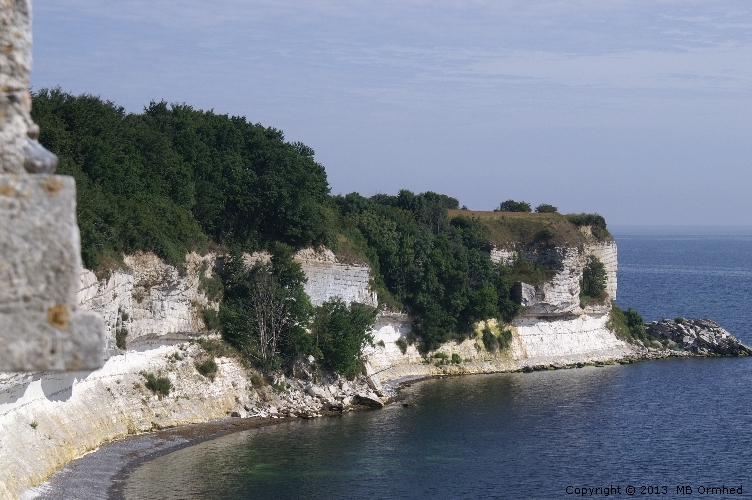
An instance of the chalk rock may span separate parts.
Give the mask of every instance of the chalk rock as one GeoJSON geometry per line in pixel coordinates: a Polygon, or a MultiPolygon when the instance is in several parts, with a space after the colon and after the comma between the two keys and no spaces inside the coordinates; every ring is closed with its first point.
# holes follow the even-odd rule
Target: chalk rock
{"type": "Polygon", "coordinates": [[[717,323],[707,319],[699,319],[687,320],[682,318],[679,322],[667,319],[646,324],[646,330],[649,335],[670,340],[681,346],[684,350],[698,354],[735,356],[742,355],[752,355],[752,350],[739,341],[717,323]]]}
{"type": "Polygon", "coordinates": [[[370,391],[357,392],[356,396],[358,403],[367,406],[376,407],[380,408],[384,406],[383,402],[379,396],[374,393],[370,391]]]}
{"type": "Polygon", "coordinates": [[[517,283],[513,292],[517,302],[526,307],[524,315],[534,317],[578,315],[584,312],[590,314],[601,314],[608,313],[611,301],[616,299],[617,282],[616,278],[617,266],[617,247],[613,241],[593,242],[580,247],[541,247],[537,245],[512,251],[500,249],[492,249],[491,258],[494,262],[509,264],[518,255],[531,262],[550,265],[558,270],[550,281],[536,286],[524,283],[517,283]],[[583,310],[580,305],[580,281],[589,256],[596,256],[604,265],[607,276],[606,286],[607,298],[601,303],[589,305],[583,310]]]}

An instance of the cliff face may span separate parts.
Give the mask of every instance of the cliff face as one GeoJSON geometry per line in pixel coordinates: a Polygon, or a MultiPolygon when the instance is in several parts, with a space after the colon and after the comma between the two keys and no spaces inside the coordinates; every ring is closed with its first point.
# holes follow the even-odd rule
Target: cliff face
{"type": "Polygon", "coordinates": [[[206,331],[199,311],[200,307],[214,306],[200,289],[200,274],[211,272],[216,256],[209,254],[203,257],[193,253],[186,256],[185,271],[182,275],[176,267],[166,264],[152,254],[139,253],[125,257],[126,270],[113,270],[108,278],[100,280],[89,269],[81,272],[81,284],[78,295],[80,309],[97,312],[104,317],[107,343],[107,353],[112,354],[115,347],[116,330],[125,329],[128,333],[125,341],[132,342],[140,338],[159,336],[176,333],[193,333],[206,331]]]}
{"type": "Polygon", "coordinates": [[[607,313],[610,309],[610,301],[616,300],[617,284],[617,247],[613,241],[594,242],[578,247],[528,247],[515,251],[495,249],[491,252],[492,261],[509,263],[519,255],[530,262],[546,264],[558,270],[551,280],[539,286],[534,286],[524,283],[518,285],[519,302],[526,307],[525,316],[534,317],[578,315],[585,313],[598,314],[607,313]],[[584,311],[580,306],[580,281],[589,256],[593,255],[604,264],[607,275],[606,287],[608,298],[601,304],[588,305],[584,311]]]}
{"type": "MultiPolygon", "coordinates": [[[[64,464],[110,440],[153,429],[221,418],[244,407],[269,413],[273,405],[313,404],[313,408],[328,404],[315,389],[298,388],[277,396],[259,395],[244,369],[228,358],[217,358],[219,369],[215,382],[198,375],[194,361],[201,358],[201,350],[184,342],[192,336],[206,331],[198,309],[218,306],[208,299],[200,281],[210,277],[217,256],[189,254],[183,272],[146,253],[125,257],[126,270],[116,270],[100,281],[89,271],[82,271],[78,308],[99,313],[105,318],[108,343],[105,366],[99,370],[73,373],[0,374],[0,471],[0,496],[12,498],[25,488],[39,484],[64,464]],[[169,397],[159,399],[145,388],[141,370],[167,376],[175,386],[169,397]],[[128,353],[115,348],[115,335],[118,329],[127,329],[128,353]]],[[[556,259],[558,272],[550,282],[531,288],[525,314],[509,325],[513,335],[509,349],[488,353],[480,337],[482,325],[499,331],[498,324],[479,325],[478,335],[464,341],[445,344],[438,351],[449,357],[458,354],[461,364],[437,364],[437,358],[424,358],[413,345],[407,345],[412,319],[404,314],[381,311],[374,330],[375,345],[366,349],[366,368],[372,386],[377,390],[404,377],[468,373],[483,373],[622,358],[632,352],[605,327],[608,317],[606,306],[579,308],[579,280],[588,255],[596,255],[607,268],[609,299],[616,296],[616,246],[612,243],[596,243],[576,248],[555,248],[523,254],[526,259],[556,259]]],[[[332,252],[305,250],[295,256],[309,279],[306,289],[315,305],[337,295],[347,302],[357,301],[377,306],[376,295],[370,288],[369,268],[338,263],[332,252]]],[[[257,254],[248,260],[266,258],[257,254]]],[[[494,258],[505,258],[499,250],[494,258]]]]}
{"type": "MultiPolygon", "coordinates": [[[[206,329],[199,308],[210,307],[217,309],[218,303],[211,301],[201,286],[201,279],[210,279],[217,257],[213,253],[202,256],[192,253],[187,256],[183,274],[174,266],[166,264],[152,254],[139,253],[125,257],[126,269],[112,271],[108,277],[100,280],[89,270],[82,270],[78,295],[79,307],[84,310],[94,311],[104,317],[107,342],[107,356],[117,353],[115,346],[116,331],[124,329],[128,332],[126,339],[128,343],[171,334],[186,334],[205,333],[206,329]]],[[[317,251],[305,248],[294,256],[308,278],[304,288],[315,306],[339,295],[346,303],[357,302],[373,306],[378,306],[376,294],[370,288],[370,269],[366,266],[340,264],[330,250],[317,251]]],[[[248,263],[270,258],[266,253],[245,256],[248,263]]]]}
{"type": "MultiPolygon", "coordinates": [[[[616,297],[617,248],[613,241],[594,242],[576,247],[532,247],[513,251],[493,250],[492,260],[510,262],[519,252],[525,259],[550,265],[557,270],[553,278],[542,285],[519,284],[522,305],[527,308],[511,325],[514,340],[509,350],[502,353],[487,353],[479,337],[458,344],[450,342],[439,350],[447,355],[458,354],[466,361],[461,368],[469,372],[492,369],[515,369],[542,363],[573,363],[605,358],[618,358],[630,353],[629,347],[613,335],[606,326],[611,301],[616,297]],[[580,307],[580,280],[589,255],[597,257],[606,267],[608,298],[602,303],[580,307]]],[[[80,307],[100,313],[105,319],[109,349],[108,355],[116,354],[115,335],[118,329],[128,330],[127,343],[137,345],[140,339],[150,339],[157,345],[161,336],[205,332],[205,327],[198,311],[199,307],[216,307],[201,290],[199,273],[209,278],[216,256],[190,254],[186,261],[186,271],[182,276],[175,267],[165,264],[153,255],[139,254],[126,257],[125,262],[129,269],[113,271],[110,277],[99,281],[89,270],[81,274],[80,307]]],[[[348,303],[359,302],[377,307],[377,297],[370,287],[369,267],[341,264],[331,251],[306,249],[294,255],[309,279],[304,288],[316,306],[337,295],[348,303]]],[[[407,340],[412,319],[403,314],[380,312],[374,330],[375,347],[367,349],[369,364],[382,380],[407,375],[411,369],[417,374],[440,373],[445,369],[428,370],[415,346],[408,346],[404,353],[397,343],[407,340]]],[[[264,254],[254,254],[246,257],[248,263],[269,258],[264,254]]]]}
{"type": "Polygon", "coordinates": [[[509,327],[514,338],[508,350],[491,354],[484,348],[479,329],[476,336],[461,343],[451,342],[441,347],[438,351],[450,357],[456,353],[464,361],[460,365],[436,365],[432,362],[426,364],[414,346],[408,346],[404,353],[396,343],[399,338],[405,339],[410,329],[409,317],[381,314],[377,320],[375,338],[377,345],[368,351],[369,366],[377,378],[384,382],[397,378],[448,373],[476,373],[525,368],[542,365],[562,365],[625,357],[632,353],[631,348],[612,333],[607,327],[611,301],[616,298],[617,284],[617,249],[614,241],[598,241],[594,240],[581,246],[564,247],[532,246],[514,250],[493,249],[491,255],[493,261],[511,264],[518,255],[529,261],[550,265],[557,270],[551,281],[536,286],[518,282],[519,301],[526,309],[509,327]],[[604,265],[607,275],[607,297],[602,303],[580,306],[580,280],[590,255],[597,257],[604,265]]]}

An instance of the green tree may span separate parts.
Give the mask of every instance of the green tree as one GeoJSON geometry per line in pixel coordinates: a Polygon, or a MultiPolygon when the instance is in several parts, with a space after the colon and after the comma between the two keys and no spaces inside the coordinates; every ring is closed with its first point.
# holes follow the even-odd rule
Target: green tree
{"type": "Polygon", "coordinates": [[[507,212],[533,212],[530,204],[526,202],[522,201],[518,202],[510,199],[505,201],[500,204],[499,208],[494,211],[507,212]]]}
{"type": "Polygon", "coordinates": [[[305,277],[299,265],[293,261],[291,248],[281,244],[276,246],[270,263],[258,262],[249,268],[245,266],[241,253],[236,249],[226,265],[223,275],[225,290],[224,299],[220,306],[220,316],[223,338],[231,344],[247,353],[266,366],[280,361],[280,354],[291,355],[308,352],[310,348],[310,337],[306,331],[312,312],[312,307],[303,287],[305,277]]]}
{"type": "Polygon", "coordinates": [[[535,208],[535,212],[540,213],[558,213],[558,208],[550,204],[540,204],[535,208]]]}
{"type": "Polygon", "coordinates": [[[596,257],[592,255],[587,258],[587,263],[583,269],[583,274],[580,283],[580,291],[581,299],[584,303],[603,301],[607,296],[607,292],[606,288],[607,282],[607,275],[604,264],[596,257]]]}
{"type": "Polygon", "coordinates": [[[374,308],[358,303],[353,303],[348,306],[338,296],[326,302],[317,308],[312,326],[312,331],[316,349],[324,363],[328,368],[350,379],[362,371],[363,348],[367,345],[373,345],[372,330],[377,312],[374,308]]]}

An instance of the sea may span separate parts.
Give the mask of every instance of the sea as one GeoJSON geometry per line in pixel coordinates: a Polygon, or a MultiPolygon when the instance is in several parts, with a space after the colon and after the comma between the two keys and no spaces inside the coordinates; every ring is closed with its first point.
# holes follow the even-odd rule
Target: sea
{"type": "MultiPolygon", "coordinates": [[[[480,375],[422,381],[402,390],[403,401],[380,410],[348,413],[340,417],[292,421],[275,426],[241,432],[192,446],[144,463],[133,472],[124,487],[127,499],[353,499],[437,499],[478,498],[523,499],[631,497],[722,498],[752,498],[752,357],[660,360],[623,365],[527,373],[480,375]]],[[[714,319],[747,345],[752,345],[752,227],[618,227],[611,229],[619,247],[618,305],[637,309],[647,321],[677,317],[714,319]]]]}

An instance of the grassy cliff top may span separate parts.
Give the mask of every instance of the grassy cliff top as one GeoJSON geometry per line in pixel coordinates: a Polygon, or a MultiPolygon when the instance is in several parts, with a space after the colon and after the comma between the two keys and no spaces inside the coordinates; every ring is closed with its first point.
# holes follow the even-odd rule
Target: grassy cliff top
{"type": "Polygon", "coordinates": [[[611,241],[612,237],[606,228],[605,220],[596,214],[576,214],[504,212],[457,210],[448,210],[449,219],[462,216],[479,220],[486,230],[491,244],[501,248],[512,248],[521,245],[544,244],[558,246],[576,246],[595,241],[611,241]]]}

